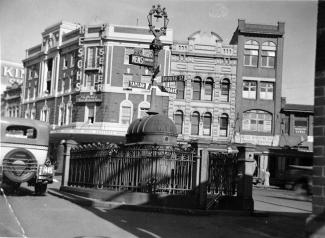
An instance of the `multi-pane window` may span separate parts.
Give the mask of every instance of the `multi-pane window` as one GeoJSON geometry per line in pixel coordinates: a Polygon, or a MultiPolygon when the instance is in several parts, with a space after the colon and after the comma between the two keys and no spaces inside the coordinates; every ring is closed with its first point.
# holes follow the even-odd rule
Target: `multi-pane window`
{"type": "Polygon", "coordinates": [[[223,113],[220,118],[220,130],[219,135],[222,137],[227,137],[228,133],[228,132],[229,116],[227,114],[223,113]]]}
{"type": "Polygon", "coordinates": [[[85,81],[86,83],[86,87],[89,88],[93,86],[94,86],[96,80],[97,74],[94,72],[86,72],[85,77],[86,75],[86,79],[85,81]]]}
{"type": "Polygon", "coordinates": [[[221,101],[225,102],[229,102],[229,95],[230,83],[228,79],[223,79],[221,83],[221,95],[220,97],[221,101]]]}
{"type": "Polygon", "coordinates": [[[203,135],[208,136],[212,135],[211,134],[212,117],[211,113],[205,113],[203,119],[203,135]]]}
{"type": "Polygon", "coordinates": [[[297,115],[294,119],[294,133],[297,134],[303,134],[308,135],[308,118],[306,117],[297,117],[297,115]]]}
{"type": "Polygon", "coordinates": [[[174,116],[175,126],[176,126],[177,132],[178,134],[182,134],[183,128],[183,112],[181,110],[177,110],[174,116]]]}
{"type": "Polygon", "coordinates": [[[95,68],[96,66],[96,47],[88,47],[87,50],[87,56],[86,67],[89,68],[95,68]]]}
{"type": "Polygon", "coordinates": [[[260,85],[260,99],[274,100],[273,99],[273,92],[274,84],[271,82],[261,82],[260,85]]]}
{"type": "Polygon", "coordinates": [[[200,116],[198,112],[193,112],[192,116],[191,117],[191,135],[199,135],[199,121],[200,116]]]}
{"type": "Polygon", "coordinates": [[[243,98],[254,99],[256,99],[256,92],[257,82],[255,81],[243,81],[243,90],[242,94],[243,98]]]}
{"type": "Polygon", "coordinates": [[[213,80],[210,78],[209,78],[205,81],[204,90],[205,88],[204,92],[205,91],[204,99],[207,100],[212,101],[213,93],[213,80]]]}
{"type": "Polygon", "coordinates": [[[262,51],[261,55],[262,61],[262,65],[263,67],[267,67],[274,68],[275,64],[275,60],[276,46],[273,42],[264,42],[262,45],[262,51]]]}
{"type": "Polygon", "coordinates": [[[194,78],[194,79],[192,83],[192,87],[193,91],[192,98],[194,100],[200,100],[201,98],[201,79],[198,77],[194,78]]]}
{"type": "Polygon", "coordinates": [[[251,110],[243,113],[242,129],[245,131],[254,131],[261,132],[270,133],[272,128],[272,115],[269,113],[264,111],[258,110],[251,110]]]}
{"type": "Polygon", "coordinates": [[[259,46],[258,42],[252,40],[248,40],[250,41],[245,42],[244,49],[244,65],[246,66],[250,66],[257,67],[258,63],[259,51],[259,46]]]}
{"type": "Polygon", "coordinates": [[[179,99],[184,99],[185,89],[185,81],[177,81],[176,84],[177,91],[176,98],[179,99]]]}

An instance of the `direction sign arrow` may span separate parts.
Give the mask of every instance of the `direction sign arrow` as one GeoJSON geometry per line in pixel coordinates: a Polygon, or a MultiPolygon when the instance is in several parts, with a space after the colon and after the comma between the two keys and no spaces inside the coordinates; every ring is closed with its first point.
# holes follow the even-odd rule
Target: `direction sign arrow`
{"type": "Polygon", "coordinates": [[[129,63],[131,64],[143,66],[149,67],[153,67],[154,66],[154,62],[153,58],[147,57],[140,55],[131,54],[130,56],[129,54],[129,63]]]}

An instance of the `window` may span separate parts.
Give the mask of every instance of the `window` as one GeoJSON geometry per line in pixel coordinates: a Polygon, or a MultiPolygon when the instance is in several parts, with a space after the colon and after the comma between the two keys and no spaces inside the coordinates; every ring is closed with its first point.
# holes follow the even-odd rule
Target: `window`
{"type": "Polygon", "coordinates": [[[49,108],[46,106],[45,105],[41,111],[41,115],[40,120],[42,121],[49,122],[49,108]]]}
{"type": "Polygon", "coordinates": [[[306,117],[295,117],[294,120],[294,133],[297,134],[303,134],[308,135],[308,121],[306,117]]]}
{"type": "Polygon", "coordinates": [[[256,110],[251,110],[243,113],[242,129],[245,131],[254,131],[267,133],[271,133],[272,123],[272,115],[269,113],[264,111],[256,110]]]}
{"type": "Polygon", "coordinates": [[[87,50],[87,62],[86,67],[89,68],[95,68],[96,66],[96,47],[88,47],[87,50]]]}
{"type": "Polygon", "coordinates": [[[250,40],[246,42],[244,46],[244,65],[247,66],[257,67],[258,63],[259,51],[259,46],[258,42],[250,40]]]}
{"type": "Polygon", "coordinates": [[[129,82],[133,80],[133,76],[128,74],[124,74],[123,77],[123,88],[128,88],[129,86],[129,82]]]}
{"type": "Polygon", "coordinates": [[[86,107],[86,121],[89,123],[87,124],[91,124],[95,122],[95,105],[93,104],[88,104],[86,107]]]}
{"type": "Polygon", "coordinates": [[[70,58],[70,67],[74,67],[75,65],[75,53],[71,53],[70,58]]]}
{"type": "Polygon", "coordinates": [[[59,108],[58,123],[59,127],[60,126],[64,124],[64,104],[61,104],[59,108]]]}
{"type": "Polygon", "coordinates": [[[273,100],[273,90],[274,84],[270,82],[261,82],[260,85],[260,99],[273,100]]]}
{"type": "Polygon", "coordinates": [[[276,45],[272,42],[264,42],[262,45],[262,51],[261,55],[262,59],[262,66],[265,67],[274,68],[275,64],[275,59],[276,45]]]}
{"type": "Polygon", "coordinates": [[[129,55],[133,54],[134,53],[134,49],[132,48],[125,47],[127,48],[125,48],[124,59],[124,64],[129,64],[129,55]]]}
{"type": "Polygon", "coordinates": [[[184,99],[185,87],[185,81],[177,81],[176,84],[177,91],[176,98],[179,99],[184,99]]]}
{"type": "Polygon", "coordinates": [[[65,124],[67,125],[72,123],[72,105],[70,101],[66,107],[66,115],[65,124]]]}
{"type": "Polygon", "coordinates": [[[199,135],[199,118],[200,116],[198,112],[193,112],[192,116],[191,117],[191,135],[199,135]]]}
{"type": "Polygon", "coordinates": [[[151,82],[151,76],[146,75],[142,75],[141,78],[141,83],[143,83],[150,84],[151,82]]]}
{"type": "Polygon", "coordinates": [[[201,98],[201,79],[199,77],[195,77],[193,82],[192,83],[193,92],[192,99],[195,100],[200,100],[201,98]]]}
{"type": "Polygon", "coordinates": [[[224,102],[229,102],[229,95],[230,83],[229,79],[223,79],[221,83],[221,95],[220,100],[224,102]]]}
{"type": "Polygon", "coordinates": [[[131,101],[124,101],[121,103],[120,112],[120,123],[123,124],[130,124],[130,123],[132,120],[132,114],[133,106],[131,101]]]}
{"type": "Polygon", "coordinates": [[[203,135],[208,136],[212,135],[211,134],[212,117],[211,113],[205,113],[203,119],[203,135]]]}
{"type": "Polygon", "coordinates": [[[254,99],[256,99],[256,88],[257,84],[256,81],[243,81],[243,95],[242,93],[243,98],[254,99]]]}
{"type": "Polygon", "coordinates": [[[178,135],[179,134],[182,134],[183,128],[183,112],[181,110],[177,110],[174,116],[175,125],[177,130],[178,135]]]}
{"type": "Polygon", "coordinates": [[[64,93],[65,89],[65,83],[66,79],[64,78],[62,78],[61,88],[61,92],[64,93]]]}
{"type": "Polygon", "coordinates": [[[36,110],[34,107],[31,111],[31,119],[34,119],[35,121],[36,117],[36,110]]]}
{"type": "Polygon", "coordinates": [[[138,107],[139,107],[138,114],[138,118],[141,118],[148,115],[147,114],[146,112],[149,110],[150,107],[150,104],[147,102],[141,102],[138,107]]]}
{"type": "Polygon", "coordinates": [[[67,68],[68,67],[68,63],[67,56],[66,54],[64,57],[63,55],[63,68],[67,68]]]}
{"type": "Polygon", "coordinates": [[[86,75],[86,88],[88,88],[88,89],[94,86],[96,80],[97,74],[93,72],[86,72],[85,77],[86,75]]]}
{"type": "MultiPolygon", "coordinates": [[[[26,119],[30,117],[30,110],[28,108],[25,112],[25,117],[26,119]]],[[[42,120],[42,119],[41,118],[41,120],[42,120]]]]}
{"type": "Polygon", "coordinates": [[[220,118],[220,130],[219,135],[222,137],[227,137],[228,135],[228,130],[229,118],[227,114],[223,113],[220,118]]]}
{"type": "Polygon", "coordinates": [[[213,93],[213,80],[211,78],[207,78],[207,81],[206,79],[204,87],[205,89],[205,93],[204,97],[206,97],[203,99],[207,100],[212,101],[213,93]]]}

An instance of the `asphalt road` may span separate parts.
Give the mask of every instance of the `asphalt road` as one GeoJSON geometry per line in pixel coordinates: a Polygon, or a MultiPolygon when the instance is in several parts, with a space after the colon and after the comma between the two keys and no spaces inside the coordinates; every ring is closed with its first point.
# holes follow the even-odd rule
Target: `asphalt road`
{"type": "MultiPolygon", "coordinates": [[[[309,214],[302,206],[293,212],[290,207],[292,203],[291,199],[279,198],[295,194],[279,190],[254,189],[254,198],[271,203],[279,203],[272,199],[280,199],[282,210],[267,214],[261,213],[255,216],[240,216],[232,214],[203,216],[167,214],[150,212],[132,211],[118,209],[108,210],[101,208],[83,207],[49,194],[42,196],[35,196],[31,187],[22,187],[14,193],[0,196],[0,237],[36,237],[45,238],[60,237],[64,238],[101,237],[142,237],[147,238],[170,237],[241,237],[245,238],[264,237],[304,237],[304,223],[309,214]]],[[[310,201],[295,201],[301,205],[306,203],[307,208],[310,201]]],[[[272,208],[268,205],[263,208],[272,208]]],[[[264,204],[258,202],[259,206],[264,204]]]]}

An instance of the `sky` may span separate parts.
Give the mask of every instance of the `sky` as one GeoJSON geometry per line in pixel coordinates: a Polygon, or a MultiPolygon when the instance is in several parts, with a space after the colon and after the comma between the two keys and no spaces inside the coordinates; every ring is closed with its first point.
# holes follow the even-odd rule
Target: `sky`
{"type": "Polygon", "coordinates": [[[198,30],[206,32],[214,32],[223,38],[223,43],[228,44],[238,24],[238,19],[245,19],[247,23],[266,24],[275,25],[279,22],[285,22],[284,53],[282,96],[286,97],[287,103],[302,104],[314,104],[314,83],[317,13],[317,0],[286,0],[278,1],[256,0],[230,0],[226,1],[210,0],[162,0],[158,1],[148,0],[15,0],[0,0],[0,41],[1,47],[0,56],[2,60],[21,62],[25,57],[26,49],[41,43],[41,34],[45,28],[63,20],[84,25],[108,23],[122,25],[147,26],[147,16],[152,6],[159,3],[166,8],[170,20],[168,27],[174,30],[174,40],[181,41],[187,41],[187,37],[198,30]]]}

